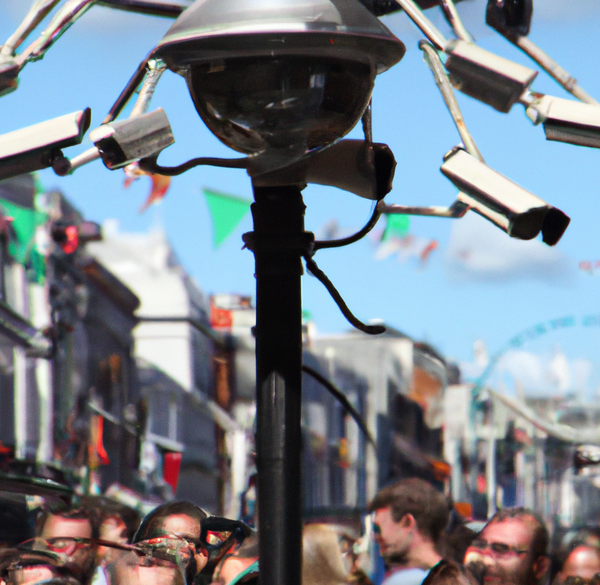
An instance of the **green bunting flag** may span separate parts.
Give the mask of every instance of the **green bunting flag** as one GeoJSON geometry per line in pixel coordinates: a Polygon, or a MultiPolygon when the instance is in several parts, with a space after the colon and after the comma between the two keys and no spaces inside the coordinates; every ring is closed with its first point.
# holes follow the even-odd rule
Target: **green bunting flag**
{"type": "Polygon", "coordinates": [[[234,230],[249,210],[252,201],[246,199],[209,189],[203,188],[203,192],[205,196],[211,217],[213,228],[213,246],[216,250],[227,238],[234,230]]]}
{"type": "Polygon", "coordinates": [[[387,214],[387,224],[381,239],[383,242],[393,238],[404,238],[408,233],[410,225],[410,219],[408,215],[398,214],[387,214]]]}
{"type": "Polygon", "coordinates": [[[24,207],[0,198],[0,208],[5,215],[13,218],[12,225],[16,238],[9,241],[9,253],[19,264],[24,264],[29,260],[34,248],[36,227],[45,223],[47,217],[46,213],[24,207]]]}

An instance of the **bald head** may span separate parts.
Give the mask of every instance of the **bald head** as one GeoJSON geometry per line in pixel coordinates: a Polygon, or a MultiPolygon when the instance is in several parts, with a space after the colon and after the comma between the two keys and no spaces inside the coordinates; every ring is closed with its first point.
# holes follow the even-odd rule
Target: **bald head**
{"type": "Polygon", "coordinates": [[[563,580],[569,577],[580,577],[584,579],[591,579],[595,574],[600,573],[600,551],[595,548],[587,546],[578,546],[570,553],[564,563],[560,574],[563,580]]]}

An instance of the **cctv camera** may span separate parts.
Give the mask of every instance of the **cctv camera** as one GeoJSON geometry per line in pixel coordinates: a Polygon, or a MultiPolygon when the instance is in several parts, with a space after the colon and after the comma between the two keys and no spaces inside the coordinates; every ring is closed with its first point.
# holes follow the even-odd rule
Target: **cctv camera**
{"type": "Polygon", "coordinates": [[[168,119],[163,109],[160,108],[153,112],[100,126],[90,133],[90,138],[98,149],[105,166],[111,170],[118,169],[144,158],[157,156],[162,150],[175,142],[168,119]]]}
{"type": "Polygon", "coordinates": [[[541,123],[544,127],[547,140],[558,141],[577,145],[600,148],[600,106],[544,95],[533,100],[526,110],[527,115],[536,125],[541,123]]]}
{"type": "Polygon", "coordinates": [[[505,35],[509,35],[514,37],[525,36],[529,35],[533,10],[533,0],[512,0],[509,2],[505,2],[497,0],[488,0],[486,11],[486,24],[505,35]]]}
{"type": "Polygon", "coordinates": [[[441,171],[461,192],[459,199],[469,205],[475,211],[505,231],[512,237],[525,240],[534,239],[541,231],[545,244],[554,245],[559,241],[570,222],[570,218],[561,211],[549,205],[539,198],[503,176],[460,148],[455,148],[445,158],[441,171]]]}
{"type": "Polygon", "coordinates": [[[537,75],[536,71],[502,58],[475,45],[461,40],[451,40],[443,50],[448,56],[445,66],[455,87],[464,93],[491,106],[501,112],[508,113],[514,104],[520,101],[521,97],[527,90],[537,75]]]}
{"type": "Polygon", "coordinates": [[[90,125],[91,111],[86,109],[18,130],[0,136],[0,180],[50,167],[56,160],[62,158],[61,149],[81,143],[82,139],[90,125]]]}
{"type": "Polygon", "coordinates": [[[247,170],[255,186],[278,186],[299,183],[317,184],[336,187],[368,199],[379,201],[391,191],[396,164],[394,155],[387,145],[378,143],[370,144],[362,140],[344,139],[325,149],[316,152],[291,165],[265,173],[256,163],[256,158],[249,157],[249,164],[247,170]]]}
{"type": "Polygon", "coordinates": [[[18,88],[18,76],[20,69],[14,58],[0,54],[0,97],[12,92],[18,88]]]}

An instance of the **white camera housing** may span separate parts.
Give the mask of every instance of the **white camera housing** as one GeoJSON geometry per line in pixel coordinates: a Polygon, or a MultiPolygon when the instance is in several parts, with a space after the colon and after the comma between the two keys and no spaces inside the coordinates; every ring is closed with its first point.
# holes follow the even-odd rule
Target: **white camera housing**
{"type": "Polygon", "coordinates": [[[50,167],[56,158],[62,157],[61,149],[79,144],[89,127],[91,118],[91,112],[89,108],[15,131],[0,136],[0,180],[50,167]]]}
{"type": "Polygon", "coordinates": [[[473,44],[460,40],[452,40],[445,46],[444,51],[448,56],[445,66],[451,76],[451,80],[457,89],[470,96],[491,106],[501,112],[507,113],[528,89],[537,75],[537,71],[531,69],[505,59],[487,51],[473,44]]]}
{"type": "Polygon", "coordinates": [[[90,138],[97,148],[106,167],[112,170],[124,167],[143,158],[157,156],[162,150],[175,142],[169,121],[163,109],[159,108],[153,112],[103,125],[90,132],[90,138]]]}
{"type": "Polygon", "coordinates": [[[563,142],[588,147],[600,148],[600,106],[544,95],[533,100],[526,110],[527,115],[536,125],[541,123],[543,125],[547,140],[563,142]]]}
{"type": "Polygon", "coordinates": [[[551,206],[533,194],[519,186],[460,148],[454,148],[445,158],[441,171],[460,191],[459,199],[481,215],[505,231],[512,237],[525,240],[534,239],[541,231],[545,244],[554,245],[559,241],[570,222],[570,218],[561,211],[551,206]]]}

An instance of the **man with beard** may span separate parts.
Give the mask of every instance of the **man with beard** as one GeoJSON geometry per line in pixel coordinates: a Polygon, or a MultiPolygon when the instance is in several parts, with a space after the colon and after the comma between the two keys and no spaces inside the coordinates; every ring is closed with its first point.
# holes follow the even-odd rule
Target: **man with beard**
{"type": "Polygon", "coordinates": [[[96,545],[90,539],[98,538],[98,525],[95,517],[86,510],[82,509],[64,509],[53,511],[45,510],[37,521],[37,543],[33,548],[40,548],[59,555],[67,559],[65,566],[72,571],[79,581],[84,585],[88,585],[91,581],[95,567],[96,545]]]}
{"type": "Polygon", "coordinates": [[[174,501],[161,505],[145,517],[133,538],[133,543],[140,544],[147,543],[154,546],[161,546],[161,540],[164,540],[165,547],[172,546],[170,538],[178,539],[187,544],[180,552],[174,554],[183,566],[185,582],[189,585],[207,564],[209,557],[200,540],[202,523],[208,516],[201,508],[191,502],[183,501],[174,501]]]}
{"type": "Polygon", "coordinates": [[[445,497],[427,482],[414,478],[399,481],[380,490],[369,506],[369,510],[374,513],[374,523],[373,527],[376,541],[386,564],[387,573],[382,585],[420,585],[430,570],[442,560],[437,548],[442,534],[449,521],[449,507],[445,497]]]}
{"type": "Polygon", "coordinates": [[[496,513],[490,520],[468,548],[465,557],[465,564],[479,582],[488,585],[539,585],[547,574],[550,564],[548,553],[549,534],[543,522],[533,510],[522,508],[506,508],[496,513]]]}

